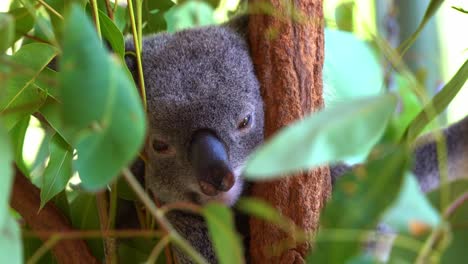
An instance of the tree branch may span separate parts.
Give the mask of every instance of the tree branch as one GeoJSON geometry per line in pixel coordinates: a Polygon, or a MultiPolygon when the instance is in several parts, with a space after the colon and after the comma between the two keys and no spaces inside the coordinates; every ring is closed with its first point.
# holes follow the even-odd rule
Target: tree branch
{"type": "MultiPolygon", "coordinates": [[[[52,202],[47,203],[42,210],[39,211],[40,205],[40,190],[29,181],[15,165],[16,172],[10,204],[23,218],[29,227],[34,231],[74,231],[68,220],[52,202]]],[[[99,263],[95,257],[91,253],[86,243],[82,240],[61,240],[52,248],[52,252],[59,263],[91,263],[99,263]]],[[[47,241],[47,238],[41,237],[42,241],[47,241]]]]}

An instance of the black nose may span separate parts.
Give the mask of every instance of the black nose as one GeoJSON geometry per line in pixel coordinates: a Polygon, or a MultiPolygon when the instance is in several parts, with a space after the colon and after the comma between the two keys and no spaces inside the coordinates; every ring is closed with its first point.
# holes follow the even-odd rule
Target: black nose
{"type": "Polygon", "coordinates": [[[230,165],[225,145],[222,142],[212,131],[205,129],[199,130],[194,133],[189,147],[189,159],[196,173],[196,175],[201,191],[205,194],[211,196],[217,195],[220,192],[225,192],[231,189],[235,182],[235,178],[230,165]]]}

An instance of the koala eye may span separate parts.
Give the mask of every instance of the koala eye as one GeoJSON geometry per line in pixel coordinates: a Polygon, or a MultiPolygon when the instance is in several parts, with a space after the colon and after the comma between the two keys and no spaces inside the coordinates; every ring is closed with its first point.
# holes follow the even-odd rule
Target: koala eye
{"type": "Polygon", "coordinates": [[[242,120],[238,125],[238,129],[241,130],[246,128],[250,126],[252,119],[251,115],[250,114],[248,115],[242,119],[242,120]]]}
{"type": "Polygon", "coordinates": [[[162,154],[169,154],[171,150],[170,145],[160,140],[155,139],[152,143],[152,146],[155,152],[162,154]]]}

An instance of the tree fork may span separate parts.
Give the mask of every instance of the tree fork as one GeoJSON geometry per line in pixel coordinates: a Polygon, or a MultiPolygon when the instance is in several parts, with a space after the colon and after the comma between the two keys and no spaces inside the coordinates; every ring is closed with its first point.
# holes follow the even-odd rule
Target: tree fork
{"type": "MultiPolygon", "coordinates": [[[[272,5],[275,15],[254,14],[249,17],[249,38],[252,56],[257,76],[261,84],[262,96],[265,103],[265,138],[269,137],[279,129],[313,111],[321,109],[324,103],[322,96],[322,70],[324,58],[324,40],[322,0],[250,0],[250,7],[267,2],[272,5]]],[[[322,167],[279,180],[253,184],[252,195],[265,200],[274,206],[284,215],[290,218],[300,227],[313,233],[318,227],[320,212],[331,193],[331,181],[328,167],[322,167]]],[[[287,234],[273,225],[257,219],[250,219],[250,255],[252,263],[305,263],[305,255],[310,247],[309,243],[297,243],[292,234],[287,234]],[[280,244],[287,241],[288,248],[279,252],[273,252],[271,246],[280,244]]]]}
{"type": "MultiPolygon", "coordinates": [[[[19,169],[15,165],[16,174],[14,180],[12,195],[10,203],[11,207],[15,209],[23,218],[29,227],[34,231],[72,231],[73,229],[67,218],[61,212],[52,202],[48,202],[40,211],[40,190],[35,186],[23,175],[19,169]]],[[[61,240],[52,248],[52,252],[59,263],[86,263],[90,264],[99,263],[93,255],[85,242],[79,239],[72,240],[61,240]]],[[[45,237],[39,237],[45,242],[49,238],[45,237]]]]}

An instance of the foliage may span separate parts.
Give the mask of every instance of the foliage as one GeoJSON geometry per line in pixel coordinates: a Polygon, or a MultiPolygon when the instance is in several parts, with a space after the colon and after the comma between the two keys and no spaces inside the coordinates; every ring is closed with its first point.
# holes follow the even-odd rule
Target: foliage
{"type": "MultiPolygon", "coordinates": [[[[29,227],[17,224],[21,216],[8,207],[15,168],[40,187],[40,208],[50,201],[56,204],[78,232],[78,237],[87,240],[93,254],[99,259],[110,259],[107,246],[112,245],[103,232],[115,232],[113,237],[127,236],[118,246],[116,254],[121,262],[155,260],[164,264],[167,255],[158,255],[167,242],[177,244],[192,256],[198,255],[169,228],[169,234],[163,237],[153,227],[165,219],[161,208],[146,199],[146,210],[138,210],[145,237],[138,229],[125,234],[115,231],[117,197],[142,207],[135,199],[144,199],[128,178],[119,177],[138,155],[145,139],[145,104],[140,100],[137,88],[124,64],[124,37],[130,34],[139,45],[143,34],[179,30],[189,27],[214,23],[216,1],[180,1],[176,4],[169,0],[153,1],[134,0],[118,6],[106,0],[70,1],[47,0],[36,2],[13,1],[10,11],[0,14],[0,175],[0,262],[11,263],[50,258],[41,254],[52,248],[52,244],[39,242],[36,237],[27,236],[29,227]],[[46,133],[34,164],[26,163],[22,157],[27,127],[31,118],[37,118],[46,133]],[[80,184],[71,184],[76,177],[75,173],[79,174],[80,184]],[[99,233],[91,239],[86,231],[99,233]]],[[[398,231],[389,261],[412,261],[428,258],[438,258],[447,263],[457,263],[467,242],[467,203],[460,205],[447,215],[447,208],[453,208],[454,201],[466,195],[467,181],[445,185],[427,195],[420,192],[409,172],[411,145],[427,124],[446,108],[468,76],[466,63],[441,92],[423,107],[413,87],[415,77],[400,65],[394,65],[400,80],[397,91],[386,93],[381,56],[392,62],[400,61],[401,55],[398,51],[385,49],[378,39],[371,43],[359,39],[349,32],[326,30],[325,73],[334,90],[327,99],[328,108],[319,113],[315,113],[283,130],[253,153],[247,168],[247,176],[254,180],[284,177],[291,172],[357,157],[362,163],[344,176],[336,186],[332,198],[322,215],[320,232],[313,238],[264,202],[253,199],[242,199],[236,207],[241,211],[277,225],[287,232],[296,232],[299,241],[313,239],[319,248],[310,254],[307,261],[317,263],[367,263],[376,261],[374,256],[363,253],[361,244],[372,235],[377,224],[383,222],[398,231]],[[395,112],[398,98],[403,98],[404,111],[395,112]]],[[[221,263],[239,263],[244,260],[241,239],[234,229],[233,212],[224,205],[210,204],[197,211],[206,219],[212,240],[221,263]]],[[[405,51],[436,10],[442,1],[431,1],[420,28],[402,47],[405,51]]],[[[352,5],[336,11],[342,26],[349,31],[346,21],[352,18],[349,12],[352,5]]]]}

